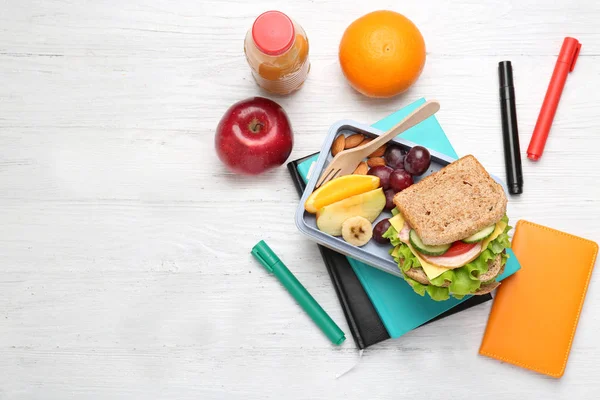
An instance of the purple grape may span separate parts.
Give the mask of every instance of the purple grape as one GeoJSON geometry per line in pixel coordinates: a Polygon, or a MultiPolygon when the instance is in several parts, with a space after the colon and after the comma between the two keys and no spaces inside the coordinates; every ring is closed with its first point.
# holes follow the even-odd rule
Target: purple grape
{"type": "Polygon", "coordinates": [[[368,171],[368,175],[371,175],[379,177],[381,186],[384,190],[390,188],[390,175],[393,171],[393,169],[387,166],[378,165],[373,167],[368,171]]]}
{"type": "Polygon", "coordinates": [[[392,172],[389,179],[390,186],[394,191],[399,192],[409,187],[413,184],[413,180],[411,174],[404,170],[397,169],[392,172]]]}
{"type": "Polygon", "coordinates": [[[384,219],[382,220],[376,224],[373,230],[373,236],[372,236],[375,241],[382,244],[390,243],[388,238],[384,238],[383,235],[389,228],[391,224],[390,223],[388,219],[384,219]]]}
{"type": "Polygon", "coordinates": [[[391,145],[387,147],[384,155],[384,159],[387,165],[393,169],[404,169],[404,161],[406,153],[400,146],[391,145]]]}
{"type": "Polygon", "coordinates": [[[431,163],[431,157],[429,151],[425,148],[421,146],[415,146],[408,152],[404,160],[404,169],[412,175],[417,176],[421,175],[426,172],[429,167],[431,163]]]}
{"type": "Polygon", "coordinates": [[[384,191],[384,192],[386,199],[386,204],[384,208],[386,210],[392,210],[395,206],[393,202],[393,199],[396,193],[393,189],[388,189],[384,191]]]}

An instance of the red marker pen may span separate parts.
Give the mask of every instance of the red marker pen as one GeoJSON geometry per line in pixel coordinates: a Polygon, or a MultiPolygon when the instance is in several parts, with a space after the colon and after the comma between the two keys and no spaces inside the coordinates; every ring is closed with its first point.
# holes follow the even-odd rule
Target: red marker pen
{"type": "Polygon", "coordinates": [[[567,36],[564,41],[549,84],[538,118],[527,152],[527,157],[531,160],[536,161],[541,157],[559,102],[567,77],[568,73],[573,70],[580,51],[581,45],[578,40],[567,36]]]}

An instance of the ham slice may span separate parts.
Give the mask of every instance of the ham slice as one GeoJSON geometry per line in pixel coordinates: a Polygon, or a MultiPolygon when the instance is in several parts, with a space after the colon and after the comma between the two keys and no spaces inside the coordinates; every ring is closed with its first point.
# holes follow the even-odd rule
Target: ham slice
{"type": "Polygon", "coordinates": [[[421,257],[426,261],[431,264],[439,267],[450,268],[457,268],[461,267],[477,258],[481,252],[482,246],[480,241],[478,244],[468,251],[462,254],[454,256],[429,256],[419,253],[420,257],[421,257]]]}
{"type": "Polygon", "coordinates": [[[407,222],[405,222],[403,227],[401,231],[399,232],[398,236],[400,240],[404,243],[409,243],[409,235],[411,228],[407,222]]]}

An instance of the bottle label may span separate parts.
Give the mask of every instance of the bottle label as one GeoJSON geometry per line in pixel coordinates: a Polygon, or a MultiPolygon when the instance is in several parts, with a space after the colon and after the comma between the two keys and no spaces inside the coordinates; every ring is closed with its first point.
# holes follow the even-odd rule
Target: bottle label
{"type": "Polygon", "coordinates": [[[258,85],[268,91],[278,94],[287,94],[299,89],[306,79],[310,69],[310,61],[307,59],[300,69],[277,80],[270,80],[266,79],[260,75],[252,68],[252,73],[258,85]]]}

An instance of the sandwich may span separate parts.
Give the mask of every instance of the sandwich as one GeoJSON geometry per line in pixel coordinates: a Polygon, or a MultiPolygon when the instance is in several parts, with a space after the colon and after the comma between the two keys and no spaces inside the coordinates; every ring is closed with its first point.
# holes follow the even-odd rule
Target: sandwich
{"type": "Polygon", "coordinates": [[[508,218],[506,214],[507,200],[503,187],[492,178],[474,156],[470,155],[459,159],[395,195],[393,200],[395,207],[393,211],[394,216],[389,220],[391,225],[384,235],[394,247],[389,253],[398,264],[404,278],[419,295],[424,296],[425,292],[435,301],[447,300],[451,296],[459,299],[467,295],[481,295],[489,293],[501,284],[496,280],[502,273],[507,260],[506,248],[510,248],[508,218]]]}

